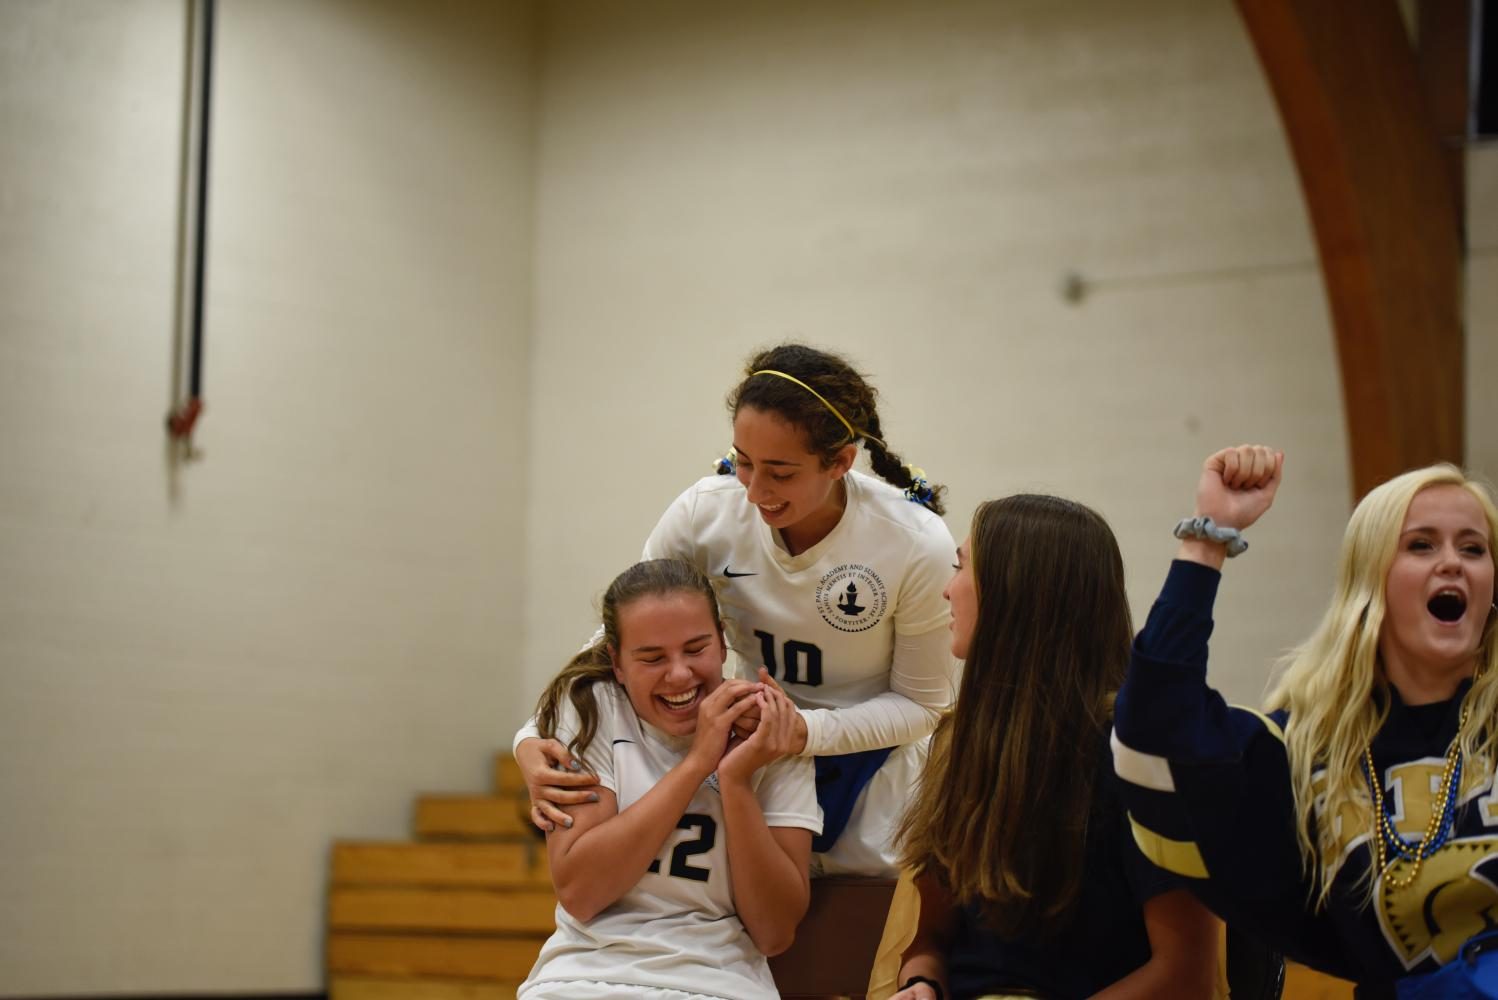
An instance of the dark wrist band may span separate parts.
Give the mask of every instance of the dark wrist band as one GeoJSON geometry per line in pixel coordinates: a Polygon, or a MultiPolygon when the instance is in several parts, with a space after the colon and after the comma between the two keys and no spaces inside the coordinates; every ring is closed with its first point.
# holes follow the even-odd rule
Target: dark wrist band
{"type": "Polygon", "coordinates": [[[899,990],[905,990],[918,983],[923,983],[929,986],[935,994],[937,1000],[945,1000],[944,992],[940,984],[934,980],[924,976],[916,975],[908,978],[901,985],[899,990]]]}

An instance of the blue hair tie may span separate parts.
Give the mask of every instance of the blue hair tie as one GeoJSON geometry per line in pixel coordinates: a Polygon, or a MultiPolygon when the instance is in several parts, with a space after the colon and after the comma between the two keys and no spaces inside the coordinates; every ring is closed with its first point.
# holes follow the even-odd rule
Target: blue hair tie
{"type": "Polygon", "coordinates": [[[731,448],[724,456],[715,460],[712,467],[717,475],[736,475],[736,450],[731,448]]]}
{"type": "Polygon", "coordinates": [[[925,476],[924,470],[907,464],[904,468],[911,477],[911,484],[905,488],[904,492],[908,501],[924,505],[928,505],[934,498],[934,492],[925,476]]]}

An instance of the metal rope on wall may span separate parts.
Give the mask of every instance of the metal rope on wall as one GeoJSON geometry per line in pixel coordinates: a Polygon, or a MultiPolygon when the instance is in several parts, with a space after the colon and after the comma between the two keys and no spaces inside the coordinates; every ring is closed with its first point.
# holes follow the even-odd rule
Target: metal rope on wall
{"type": "Polygon", "coordinates": [[[215,0],[188,0],[189,34],[189,86],[187,90],[188,109],[184,117],[184,161],[181,230],[182,234],[178,287],[189,301],[178,313],[177,358],[174,367],[174,401],[165,423],[172,440],[182,443],[184,458],[193,456],[191,437],[203,407],[204,304],[206,288],[206,240],[215,0]]]}

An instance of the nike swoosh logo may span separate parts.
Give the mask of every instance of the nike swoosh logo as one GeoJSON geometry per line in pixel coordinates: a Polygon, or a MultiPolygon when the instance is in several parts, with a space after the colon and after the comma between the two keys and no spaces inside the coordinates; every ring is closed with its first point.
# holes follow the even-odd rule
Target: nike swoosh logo
{"type": "Polygon", "coordinates": [[[739,573],[733,572],[726,564],[722,574],[726,578],[737,578],[758,575],[757,573],[739,573]]]}

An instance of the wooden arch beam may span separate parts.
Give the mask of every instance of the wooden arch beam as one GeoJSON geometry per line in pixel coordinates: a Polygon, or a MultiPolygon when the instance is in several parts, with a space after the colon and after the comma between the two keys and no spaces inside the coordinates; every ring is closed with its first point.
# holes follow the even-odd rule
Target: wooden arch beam
{"type": "Polygon", "coordinates": [[[1440,460],[1462,462],[1464,454],[1464,353],[1461,301],[1462,235],[1458,196],[1445,162],[1412,48],[1394,0],[1236,0],[1278,105],[1307,202],[1335,330],[1355,497],[1401,471],[1440,460]]]}

